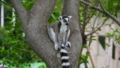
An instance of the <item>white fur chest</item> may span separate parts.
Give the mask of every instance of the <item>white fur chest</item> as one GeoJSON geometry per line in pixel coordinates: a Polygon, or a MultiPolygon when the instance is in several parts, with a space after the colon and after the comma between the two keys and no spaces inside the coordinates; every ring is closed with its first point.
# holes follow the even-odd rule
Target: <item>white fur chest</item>
{"type": "Polygon", "coordinates": [[[66,25],[62,25],[60,29],[60,33],[66,33],[67,29],[67,26],[66,25]]]}

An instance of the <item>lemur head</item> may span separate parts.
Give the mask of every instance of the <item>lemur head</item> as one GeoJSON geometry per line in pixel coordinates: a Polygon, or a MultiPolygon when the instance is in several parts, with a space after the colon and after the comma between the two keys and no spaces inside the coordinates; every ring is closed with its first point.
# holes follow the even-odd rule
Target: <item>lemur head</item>
{"type": "Polygon", "coordinates": [[[61,23],[61,25],[69,25],[69,20],[73,17],[71,16],[67,16],[63,15],[65,16],[61,16],[60,15],[59,20],[61,23]]]}

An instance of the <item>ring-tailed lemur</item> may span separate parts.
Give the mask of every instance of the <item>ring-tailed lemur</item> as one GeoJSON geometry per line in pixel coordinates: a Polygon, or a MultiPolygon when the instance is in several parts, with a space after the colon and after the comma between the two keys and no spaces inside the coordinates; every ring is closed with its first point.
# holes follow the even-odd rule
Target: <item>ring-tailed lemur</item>
{"type": "Polygon", "coordinates": [[[68,52],[65,48],[65,45],[63,44],[61,44],[60,54],[61,56],[61,60],[62,68],[70,68],[70,64],[69,59],[68,52]]]}
{"type": "Polygon", "coordinates": [[[68,26],[69,24],[69,20],[73,17],[71,16],[60,16],[59,18],[59,22],[56,23],[52,25],[52,27],[48,29],[48,33],[50,38],[54,43],[55,47],[55,50],[59,50],[61,48],[61,44],[62,42],[65,46],[66,47],[71,47],[71,44],[68,40],[68,39],[70,35],[70,30],[68,26]]]}

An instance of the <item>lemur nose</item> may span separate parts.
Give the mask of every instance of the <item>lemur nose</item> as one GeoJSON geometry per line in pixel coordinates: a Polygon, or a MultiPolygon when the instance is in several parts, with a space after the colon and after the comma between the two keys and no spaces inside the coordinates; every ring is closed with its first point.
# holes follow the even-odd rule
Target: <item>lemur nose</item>
{"type": "Polygon", "coordinates": [[[66,25],[69,25],[67,22],[66,25]]]}

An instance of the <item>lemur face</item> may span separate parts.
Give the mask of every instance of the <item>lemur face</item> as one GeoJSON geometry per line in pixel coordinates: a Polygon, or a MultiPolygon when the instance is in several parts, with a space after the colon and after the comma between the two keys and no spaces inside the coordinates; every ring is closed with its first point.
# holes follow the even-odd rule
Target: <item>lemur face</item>
{"type": "Polygon", "coordinates": [[[60,16],[59,19],[62,25],[69,25],[69,20],[73,17],[71,16],[60,16]]]}

